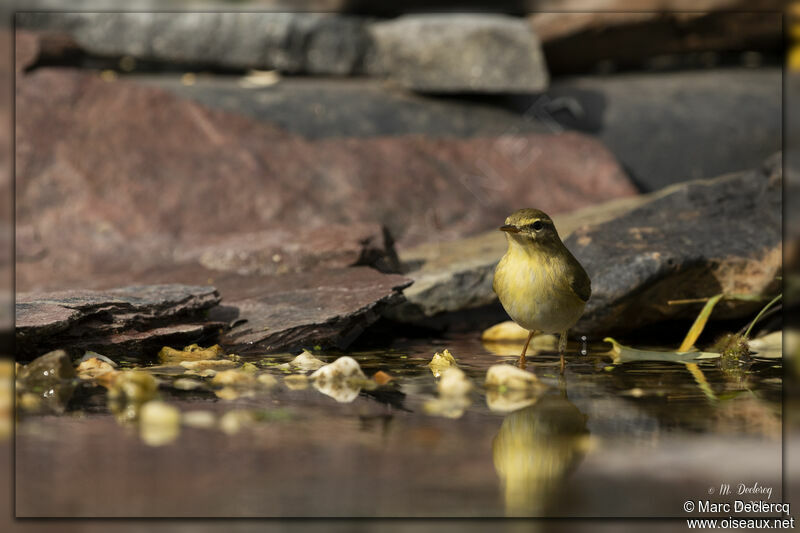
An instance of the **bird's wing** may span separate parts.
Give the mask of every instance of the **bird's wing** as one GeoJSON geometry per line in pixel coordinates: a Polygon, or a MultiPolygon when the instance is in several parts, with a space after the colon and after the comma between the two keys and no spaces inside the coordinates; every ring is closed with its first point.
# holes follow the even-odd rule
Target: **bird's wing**
{"type": "Polygon", "coordinates": [[[591,283],[590,279],[581,265],[575,259],[574,264],[574,268],[572,268],[572,274],[570,277],[570,286],[572,290],[582,301],[587,302],[591,295],[591,283]]]}

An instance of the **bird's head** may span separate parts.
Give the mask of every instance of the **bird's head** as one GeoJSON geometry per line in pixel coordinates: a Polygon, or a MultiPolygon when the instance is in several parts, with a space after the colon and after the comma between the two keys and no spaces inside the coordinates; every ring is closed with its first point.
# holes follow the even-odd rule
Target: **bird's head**
{"type": "Polygon", "coordinates": [[[526,247],[545,247],[561,242],[551,218],[541,210],[529,208],[525,208],[516,211],[506,218],[504,225],[498,228],[506,233],[510,240],[515,241],[526,247]]]}

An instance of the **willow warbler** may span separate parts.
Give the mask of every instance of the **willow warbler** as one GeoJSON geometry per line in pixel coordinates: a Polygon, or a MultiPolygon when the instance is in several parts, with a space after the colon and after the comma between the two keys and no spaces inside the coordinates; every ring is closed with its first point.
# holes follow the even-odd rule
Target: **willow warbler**
{"type": "Polygon", "coordinates": [[[500,230],[506,232],[508,248],[495,270],[493,288],[505,310],[516,323],[530,332],[520,356],[520,366],[524,368],[526,352],[531,339],[536,332],[560,334],[559,351],[561,358],[561,371],[564,371],[564,351],[566,347],[567,331],[578,321],[591,294],[590,280],[584,269],[562,242],[550,217],[538,209],[520,209],[509,216],[500,230]]]}

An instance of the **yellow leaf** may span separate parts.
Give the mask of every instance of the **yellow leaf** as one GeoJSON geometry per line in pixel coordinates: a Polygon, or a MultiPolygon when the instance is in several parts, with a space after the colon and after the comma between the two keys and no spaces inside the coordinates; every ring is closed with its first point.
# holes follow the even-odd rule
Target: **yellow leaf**
{"type": "Polygon", "coordinates": [[[713,309],[717,303],[723,296],[721,293],[710,298],[709,299],[697,317],[686,336],[683,342],[677,350],[679,352],[686,352],[690,350],[702,332],[708,320],[713,309]]]}

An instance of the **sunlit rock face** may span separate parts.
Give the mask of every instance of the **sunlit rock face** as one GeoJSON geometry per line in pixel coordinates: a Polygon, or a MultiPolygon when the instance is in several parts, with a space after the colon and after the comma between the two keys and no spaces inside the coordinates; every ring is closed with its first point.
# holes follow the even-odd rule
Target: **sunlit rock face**
{"type": "MultiPolygon", "coordinates": [[[[688,182],[656,193],[642,206],[605,223],[579,228],[564,242],[582,264],[592,280],[592,294],[583,316],[574,329],[583,333],[622,331],[667,320],[692,319],[697,315],[699,305],[669,305],[669,301],[711,296],[717,294],[773,294],[779,291],[782,268],[782,177],[781,154],[775,154],[756,169],[711,179],[688,182]]],[[[724,300],[714,308],[714,319],[746,317],[758,312],[763,302],[724,300]]]]}
{"type": "Polygon", "coordinates": [[[581,460],[587,441],[586,417],[568,399],[558,396],[545,396],[531,406],[511,413],[505,418],[492,446],[495,468],[502,482],[507,515],[540,515],[545,514],[548,497],[561,481],[581,460]]]}
{"type": "MultiPolygon", "coordinates": [[[[677,184],[654,193],[613,201],[552,218],[567,248],[575,255],[591,278],[592,295],[572,333],[593,336],[620,333],[669,320],[693,320],[702,305],[669,305],[669,301],[725,294],[775,294],[779,291],[782,268],[782,171],[780,154],[775,154],[753,170],[677,184]]],[[[404,322],[445,325],[457,324],[460,311],[481,309],[492,322],[505,315],[499,308],[492,286],[493,271],[507,246],[499,232],[495,231],[446,243],[430,243],[401,252],[400,259],[408,268],[406,275],[415,282],[405,293],[406,302],[387,311],[391,318],[404,322]]],[[[759,311],[761,302],[727,299],[714,309],[715,319],[748,317],[759,311]]]]}

